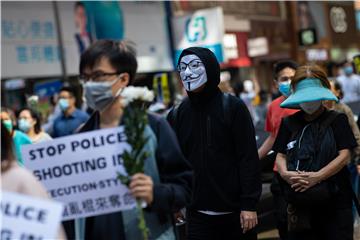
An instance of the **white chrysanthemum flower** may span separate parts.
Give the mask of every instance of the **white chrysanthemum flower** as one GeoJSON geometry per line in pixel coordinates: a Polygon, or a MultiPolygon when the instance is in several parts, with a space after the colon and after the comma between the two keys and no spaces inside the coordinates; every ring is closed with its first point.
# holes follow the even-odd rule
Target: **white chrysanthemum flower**
{"type": "Polygon", "coordinates": [[[27,100],[28,100],[28,102],[38,103],[39,99],[39,96],[35,95],[30,96],[27,100]]]}
{"type": "Polygon", "coordinates": [[[154,98],[154,94],[153,91],[146,91],[143,96],[143,99],[148,102],[152,102],[154,98]]]}
{"type": "Polygon", "coordinates": [[[124,89],[121,94],[122,98],[121,103],[124,105],[122,106],[126,106],[130,103],[136,100],[139,100],[147,102],[152,102],[154,98],[154,94],[153,91],[148,90],[146,87],[139,87],[129,86],[124,89]]]}

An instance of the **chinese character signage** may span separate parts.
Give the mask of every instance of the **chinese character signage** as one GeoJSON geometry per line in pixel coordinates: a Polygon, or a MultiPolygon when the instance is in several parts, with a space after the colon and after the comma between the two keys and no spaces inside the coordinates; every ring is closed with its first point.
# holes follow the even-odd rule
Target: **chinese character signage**
{"type": "Polygon", "coordinates": [[[218,7],[209,9],[199,10],[190,15],[179,17],[173,19],[174,38],[175,44],[175,63],[176,63],[183,49],[196,46],[209,48],[216,56],[219,62],[224,62],[223,40],[224,36],[224,32],[223,13],[221,8],[218,7]]]}
{"type": "Polygon", "coordinates": [[[2,11],[2,70],[2,77],[33,76],[61,75],[60,58],[60,50],[57,39],[57,35],[55,21],[52,4],[51,2],[4,2],[1,7],[7,11],[2,11]]]}

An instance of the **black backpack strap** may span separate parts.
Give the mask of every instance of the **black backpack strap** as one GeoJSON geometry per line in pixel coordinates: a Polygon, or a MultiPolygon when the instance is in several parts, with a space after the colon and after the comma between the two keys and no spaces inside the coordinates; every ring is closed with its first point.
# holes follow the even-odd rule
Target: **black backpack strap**
{"type": "Polygon", "coordinates": [[[230,107],[230,95],[227,93],[223,93],[222,98],[222,102],[224,114],[225,124],[230,127],[232,122],[232,118],[230,114],[231,114],[230,107]]]}
{"type": "Polygon", "coordinates": [[[175,104],[168,114],[167,118],[170,123],[171,126],[177,135],[177,131],[178,127],[177,125],[178,121],[178,116],[179,108],[180,104],[176,104],[176,106],[175,104]]]}
{"type": "Polygon", "coordinates": [[[178,122],[179,113],[181,105],[189,100],[190,99],[186,98],[185,99],[173,106],[172,110],[169,112],[167,118],[170,122],[170,124],[177,134],[178,125],[179,121],[178,122]]]}
{"type": "Polygon", "coordinates": [[[177,125],[177,121],[179,109],[180,104],[178,104],[174,106],[172,113],[172,121],[175,127],[177,125]]]}

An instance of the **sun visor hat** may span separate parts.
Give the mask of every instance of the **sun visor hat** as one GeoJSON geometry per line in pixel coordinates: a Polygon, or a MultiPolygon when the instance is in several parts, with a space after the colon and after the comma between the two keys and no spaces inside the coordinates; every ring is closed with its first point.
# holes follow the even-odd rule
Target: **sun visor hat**
{"type": "Polygon", "coordinates": [[[328,89],[321,84],[321,80],[314,78],[307,78],[300,81],[295,87],[295,91],[284,101],[279,105],[283,108],[301,109],[300,108],[299,104],[302,103],[323,100],[332,100],[338,102],[338,98],[328,89]]]}

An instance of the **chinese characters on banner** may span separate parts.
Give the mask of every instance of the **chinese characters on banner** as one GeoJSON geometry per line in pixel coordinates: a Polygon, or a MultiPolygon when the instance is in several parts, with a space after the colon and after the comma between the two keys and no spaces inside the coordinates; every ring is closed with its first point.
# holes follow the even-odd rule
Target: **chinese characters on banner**
{"type": "Polygon", "coordinates": [[[50,141],[33,145],[29,145],[23,146],[22,151],[25,166],[32,171],[39,181],[46,187],[49,194],[52,198],[65,204],[63,216],[63,220],[99,215],[124,210],[135,208],[135,201],[131,196],[127,187],[121,184],[117,177],[117,172],[126,173],[123,166],[122,155],[125,150],[129,150],[132,148],[127,143],[123,127],[117,128],[100,130],[63,137],[50,141]]]}
{"type": "Polygon", "coordinates": [[[20,20],[2,19],[2,36],[4,41],[21,41],[33,40],[35,41],[31,44],[20,43],[15,46],[16,50],[16,56],[18,63],[45,62],[49,63],[59,61],[59,46],[49,43],[41,44],[35,40],[55,40],[56,35],[55,30],[54,22],[47,20],[33,19],[29,22],[25,22],[24,20],[20,20]]]}
{"type": "Polygon", "coordinates": [[[2,4],[6,11],[2,11],[2,70],[2,77],[31,76],[49,76],[61,74],[60,59],[60,50],[57,38],[57,34],[54,14],[51,2],[7,2],[2,4]]]}

